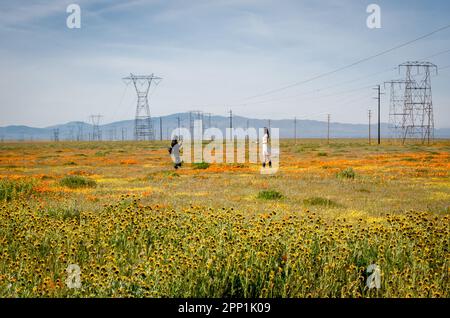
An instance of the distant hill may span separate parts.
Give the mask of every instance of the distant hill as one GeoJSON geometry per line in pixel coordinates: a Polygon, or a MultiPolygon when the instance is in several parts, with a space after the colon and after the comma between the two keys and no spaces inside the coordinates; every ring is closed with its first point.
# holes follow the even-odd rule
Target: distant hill
{"type": "MultiPolygon", "coordinates": [[[[0,127],[0,140],[53,140],[56,128],[59,132],[59,140],[90,140],[92,135],[92,125],[84,122],[69,122],[69,123],[51,126],[43,128],[37,128],[25,126],[12,126],[0,127]]],[[[134,120],[125,120],[106,124],[100,126],[102,136],[102,140],[133,140],[134,120]]],[[[332,122],[330,125],[330,136],[333,138],[366,138],[368,134],[368,125],[362,124],[349,124],[332,122]]],[[[297,120],[297,138],[326,138],[327,134],[327,122],[311,120],[297,120]]],[[[178,113],[161,117],[163,129],[162,132],[163,139],[167,139],[173,129],[177,128],[179,117],[181,127],[189,127],[189,113],[178,113]]],[[[294,122],[291,118],[290,120],[271,120],[270,126],[280,128],[280,138],[294,138],[294,122]]],[[[250,127],[261,128],[268,126],[269,124],[268,120],[255,119],[238,116],[233,116],[233,127],[247,127],[247,122],[250,127]]],[[[220,129],[224,132],[225,128],[229,127],[229,118],[224,116],[211,116],[211,125],[220,129]]],[[[450,138],[450,128],[435,129],[435,138],[450,138]]],[[[160,117],[152,117],[153,122],[155,138],[160,140],[160,117]]],[[[390,137],[390,132],[386,123],[381,124],[382,137],[390,137]]],[[[209,124],[209,118],[205,116],[203,120],[204,126],[207,128],[209,124]]],[[[372,125],[372,136],[376,138],[376,124],[372,125]]]]}

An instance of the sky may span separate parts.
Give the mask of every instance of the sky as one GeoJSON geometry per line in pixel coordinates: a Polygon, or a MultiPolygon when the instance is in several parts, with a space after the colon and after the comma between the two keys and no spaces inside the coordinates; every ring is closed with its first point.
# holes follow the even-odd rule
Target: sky
{"type": "Polygon", "coordinates": [[[377,106],[375,85],[380,84],[383,90],[381,105],[381,120],[387,123],[389,110],[389,91],[384,89],[384,81],[404,78],[404,73],[395,67],[406,61],[425,60],[436,64],[440,69],[432,78],[435,125],[439,128],[450,127],[450,66],[450,28],[365,62],[308,82],[302,82],[384,51],[450,24],[450,2],[445,0],[164,0],[48,0],[26,1],[0,1],[0,126],[19,125],[42,127],[74,121],[88,121],[91,114],[102,114],[102,123],[134,118],[136,108],[136,92],[121,79],[131,73],[160,76],[164,79],[150,91],[149,102],[152,116],[195,110],[226,116],[230,109],[237,115],[255,118],[325,120],[329,113],[333,122],[367,123],[369,109],[376,113],[377,106]],[[81,29],[68,29],[66,7],[73,2],[81,7],[81,29]],[[367,6],[373,3],[381,7],[381,29],[367,28],[367,6]]]}

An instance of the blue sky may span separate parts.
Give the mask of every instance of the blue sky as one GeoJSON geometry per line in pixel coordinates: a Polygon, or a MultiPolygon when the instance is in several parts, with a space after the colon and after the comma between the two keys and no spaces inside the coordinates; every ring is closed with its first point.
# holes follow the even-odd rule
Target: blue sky
{"type": "MultiPolygon", "coordinates": [[[[422,59],[450,49],[450,29],[346,70],[311,82],[257,98],[249,98],[338,68],[420,36],[450,23],[450,2],[442,0],[421,1],[417,0],[291,0],[178,0],[140,0],[128,1],[106,0],[42,0],[38,1],[1,1],[0,6],[0,125],[21,124],[42,127],[75,120],[87,121],[90,113],[104,114],[103,122],[134,118],[136,98],[131,86],[127,87],[120,79],[131,72],[138,74],[156,74],[164,79],[150,95],[151,114],[156,116],[196,109],[225,116],[230,107],[235,114],[259,118],[294,118],[324,120],[329,112],[334,122],[367,123],[367,109],[376,109],[372,85],[403,77],[394,67],[405,61],[422,59]],[[381,8],[382,29],[368,29],[366,25],[366,6],[376,2],[381,8]],[[66,24],[66,6],[75,2],[81,6],[81,29],[67,29],[66,24]]],[[[436,127],[450,127],[450,68],[445,68],[432,78],[436,127]]],[[[450,66],[450,51],[427,59],[441,67],[450,66]]],[[[388,96],[383,96],[382,121],[388,121],[388,96]]]]}

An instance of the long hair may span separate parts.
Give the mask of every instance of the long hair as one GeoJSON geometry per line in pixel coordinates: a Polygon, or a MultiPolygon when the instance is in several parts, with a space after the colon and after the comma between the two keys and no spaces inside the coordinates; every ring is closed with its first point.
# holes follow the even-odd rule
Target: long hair
{"type": "Polygon", "coordinates": [[[268,138],[269,139],[270,139],[270,135],[269,130],[267,127],[264,127],[264,133],[267,134],[268,138]]]}
{"type": "Polygon", "coordinates": [[[171,147],[173,147],[178,143],[177,139],[173,139],[171,143],[171,147]]]}

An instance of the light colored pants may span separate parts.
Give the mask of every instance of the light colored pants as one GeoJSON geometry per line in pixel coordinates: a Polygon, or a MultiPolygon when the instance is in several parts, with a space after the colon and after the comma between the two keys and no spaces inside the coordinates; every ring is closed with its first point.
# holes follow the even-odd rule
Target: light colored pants
{"type": "Polygon", "coordinates": [[[268,145],[267,144],[263,144],[263,154],[264,162],[268,162],[271,161],[270,149],[268,145]]]}

